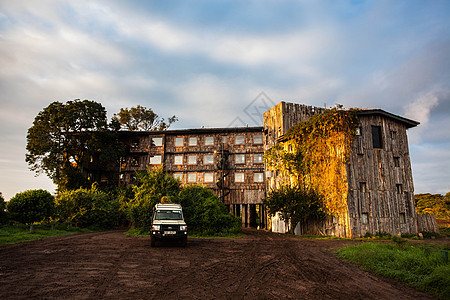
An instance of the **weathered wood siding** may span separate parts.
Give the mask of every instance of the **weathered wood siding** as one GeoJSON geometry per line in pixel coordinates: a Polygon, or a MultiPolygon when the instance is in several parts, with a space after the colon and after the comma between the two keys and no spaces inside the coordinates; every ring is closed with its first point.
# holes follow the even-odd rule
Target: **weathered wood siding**
{"type": "Polygon", "coordinates": [[[439,228],[434,214],[417,214],[417,218],[418,232],[432,232],[439,233],[439,228]]]}
{"type": "Polygon", "coordinates": [[[348,194],[348,209],[352,233],[354,237],[363,236],[367,233],[387,232],[391,234],[411,233],[416,235],[417,231],[416,221],[417,217],[414,200],[414,191],[406,130],[406,126],[400,122],[378,115],[365,115],[360,117],[360,135],[355,137],[349,162],[347,176],[349,193],[348,194]],[[381,126],[381,148],[373,148],[372,126],[381,126]]]}

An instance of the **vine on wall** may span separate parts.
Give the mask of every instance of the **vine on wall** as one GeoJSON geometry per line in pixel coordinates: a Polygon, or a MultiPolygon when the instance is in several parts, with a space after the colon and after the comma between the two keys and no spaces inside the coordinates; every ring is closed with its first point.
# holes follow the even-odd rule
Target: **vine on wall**
{"type": "Polygon", "coordinates": [[[346,164],[348,160],[352,143],[359,123],[356,109],[340,110],[335,108],[313,116],[308,121],[302,122],[290,128],[277,145],[266,151],[264,158],[268,169],[278,173],[282,184],[287,184],[293,186],[300,186],[304,188],[312,188],[323,197],[323,205],[328,215],[344,215],[347,211],[347,183],[346,164]]]}

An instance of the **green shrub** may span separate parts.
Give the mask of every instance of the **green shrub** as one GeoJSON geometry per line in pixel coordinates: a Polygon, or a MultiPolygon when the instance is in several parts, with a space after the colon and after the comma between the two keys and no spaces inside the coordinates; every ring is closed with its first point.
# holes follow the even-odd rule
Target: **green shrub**
{"type": "Polygon", "coordinates": [[[94,186],[90,189],[80,189],[68,191],[63,191],[56,199],[56,207],[57,215],[61,221],[78,223],[82,226],[86,227],[91,226],[103,228],[111,228],[116,224],[120,222],[119,202],[117,198],[99,190],[94,186]]]}
{"type": "Polygon", "coordinates": [[[190,185],[182,188],[176,201],[182,205],[185,219],[190,233],[202,235],[211,235],[236,234],[241,232],[242,223],[240,218],[234,216],[228,213],[224,204],[218,200],[217,196],[209,189],[198,185],[190,185]]]}
{"type": "Polygon", "coordinates": [[[412,286],[434,294],[439,297],[447,299],[450,298],[450,264],[442,259],[440,252],[434,249],[427,249],[416,247],[401,247],[391,244],[384,244],[364,243],[364,244],[343,248],[337,251],[339,256],[359,265],[366,270],[372,271],[378,274],[405,282],[412,286]]]}
{"type": "Polygon", "coordinates": [[[55,206],[54,197],[47,191],[40,189],[38,190],[30,190],[17,194],[8,202],[7,207],[11,220],[16,221],[20,223],[26,224],[30,224],[44,220],[45,218],[49,218],[53,215],[55,206]]]}
{"type": "Polygon", "coordinates": [[[134,196],[126,205],[125,209],[127,217],[134,227],[140,228],[142,232],[146,232],[150,230],[154,205],[159,203],[164,196],[175,199],[180,189],[180,182],[170,174],[166,172],[164,165],[159,168],[154,170],[149,169],[144,172],[140,172],[136,174],[136,183],[133,188],[134,196]]]}
{"type": "Polygon", "coordinates": [[[5,201],[3,196],[1,192],[0,193],[0,224],[6,224],[8,220],[8,214],[6,210],[7,203],[5,201]]]}

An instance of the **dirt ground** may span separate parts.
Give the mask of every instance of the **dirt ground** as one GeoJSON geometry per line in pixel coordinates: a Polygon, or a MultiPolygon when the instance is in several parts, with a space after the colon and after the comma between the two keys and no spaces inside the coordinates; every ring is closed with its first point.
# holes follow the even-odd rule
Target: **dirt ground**
{"type": "Polygon", "coordinates": [[[200,299],[433,299],[432,297],[397,282],[372,275],[338,259],[330,249],[357,242],[342,240],[305,240],[254,230],[246,230],[246,237],[237,239],[189,239],[186,249],[171,244],[151,249],[149,238],[127,236],[120,232],[100,232],[59,237],[0,247],[0,299],[200,299]]]}

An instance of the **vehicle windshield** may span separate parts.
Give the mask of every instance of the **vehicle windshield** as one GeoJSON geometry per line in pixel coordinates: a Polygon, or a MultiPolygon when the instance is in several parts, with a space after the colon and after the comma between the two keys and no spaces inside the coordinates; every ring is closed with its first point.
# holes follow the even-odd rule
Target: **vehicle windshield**
{"type": "Polygon", "coordinates": [[[156,211],[155,220],[182,220],[182,212],[178,210],[158,210],[156,211]]]}

